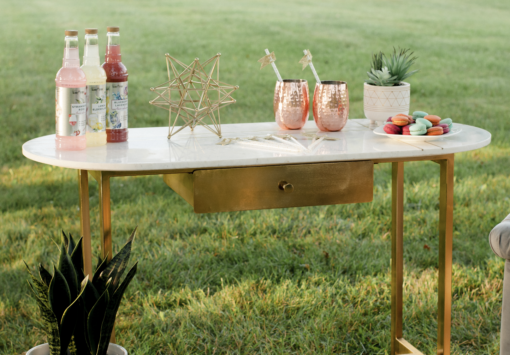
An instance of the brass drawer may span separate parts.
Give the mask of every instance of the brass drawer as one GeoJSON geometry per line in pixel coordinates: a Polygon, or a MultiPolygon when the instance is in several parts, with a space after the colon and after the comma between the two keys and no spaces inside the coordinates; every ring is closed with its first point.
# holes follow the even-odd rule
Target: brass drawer
{"type": "Polygon", "coordinates": [[[357,161],[355,162],[322,163],[295,165],[270,166],[224,169],[198,170],[191,173],[167,174],[163,176],[165,183],[193,206],[196,213],[206,213],[280,208],[370,202],[373,198],[373,161],[357,161]]]}

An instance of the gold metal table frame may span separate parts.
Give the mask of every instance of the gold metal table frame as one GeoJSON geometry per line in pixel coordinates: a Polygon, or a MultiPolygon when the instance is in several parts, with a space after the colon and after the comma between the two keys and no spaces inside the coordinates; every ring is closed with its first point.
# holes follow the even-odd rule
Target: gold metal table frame
{"type": "MultiPolygon", "coordinates": [[[[417,161],[432,161],[440,164],[440,195],[439,230],[438,322],[437,355],[450,355],[451,306],[452,302],[451,285],[452,263],[453,219],[454,167],[454,154],[404,158],[380,159],[372,160],[374,164],[383,163],[392,163],[392,233],[391,294],[391,355],[404,354],[423,354],[403,338],[403,227],[404,205],[404,162],[417,161]]],[[[81,233],[84,238],[84,262],[85,274],[92,275],[91,237],[90,222],[88,178],[88,172],[99,183],[99,190],[101,252],[103,256],[108,255],[111,259],[112,253],[112,239],[110,193],[110,179],[116,177],[169,174],[192,173],[194,169],[182,169],[180,170],[118,171],[96,171],[78,170],[79,190],[80,195],[81,233]]]]}

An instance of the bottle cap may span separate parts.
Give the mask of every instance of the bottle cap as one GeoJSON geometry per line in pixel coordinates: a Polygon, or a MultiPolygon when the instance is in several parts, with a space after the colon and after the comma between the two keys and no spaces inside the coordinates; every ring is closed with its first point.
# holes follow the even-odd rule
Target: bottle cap
{"type": "Polygon", "coordinates": [[[85,29],[85,33],[88,34],[96,34],[98,33],[98,29],[94,28],[87,28],[89,29],[85,29]]]}
{"type": "Polygon", "coordinates": [[[113,26],[109,26],[108,28],[107,26],[107,31],[110,32],[119,32],[120,28],[119,30],[119,27],[113,26]]]}
{"type": "Polygon", "coordinates": [[[74,30],[65,30],[65,35],[68,36],[78,36],[78,31],[74,30]]]}

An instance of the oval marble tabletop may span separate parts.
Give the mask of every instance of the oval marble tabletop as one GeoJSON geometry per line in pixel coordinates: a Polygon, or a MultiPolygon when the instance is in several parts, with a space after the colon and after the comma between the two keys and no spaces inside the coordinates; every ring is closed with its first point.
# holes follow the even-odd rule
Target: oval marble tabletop
{"type": "Polygon", "coordinates": [[[368,127],[369,121],[365,119],[350,119],[341,132],[319,132],[314,121],[308,121],[302,130],[282,131],[275,122],[232,124],[223,124],[221,127],[223,138],[245,138],[254,136],[262,138],[269,134],[289,134],[307,148],[312,142],[311,134],[324,135],[337,139],[321,141],[313,150],[291,151],[263,148],[235,143],[219,146],[220,139],[202,127],[197,127],[194,132],[185,129],[171,139],[167,139],[168,127],[142,128],[129,128],[129,142],[119,143],[111,143],[98,147],[93,147],[80,151],[59,151],[55,149],[55,135],[44,136],[26,142],[22,148],[23,154],[31,160],[55,166],[78,169],[102,171],[127,171],[196,169],[324,162],[404,158],[449,154],[477,149],[489,145],[492,136],[488,131],[471,126],[458,124],[462,129],[462,133],[448,139],[440,139],[429,142],[405,142],[374,134],[368,127]]]}

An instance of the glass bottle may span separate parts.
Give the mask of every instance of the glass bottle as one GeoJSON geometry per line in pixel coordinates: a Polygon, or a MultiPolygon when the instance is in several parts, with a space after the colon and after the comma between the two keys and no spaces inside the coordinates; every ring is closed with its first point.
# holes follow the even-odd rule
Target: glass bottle
{"type": "Polygon", "coordinates": [[[85,134],[86,124],[86,78],[85,74],[80,67],[78,41],[78,31],[72,30],[65,30],[65,45],[62,68],[58,72],[55,79],[56,85],[56,95],[55,102],[56,114],[55,118],[56,124],[56,149],[61,150],[81,150],[86,148],[86,138],[85,134]]]}
{"type": "Polygon", "coordinates": [[[87,118],[86,135],[87,147],[100,146],[105,145],[107,140],[106,135],[106,75],[105,71],[100,65],[98,42],[98,29],[85,29],[85,41],[83,61],[81,68],[85,73],[87,81],[87,118]]]}
{"type": "Polygon", "coordinates": [[[121,60],[120,42],[119,27],[107,27],[107,37],[108,41],[105,56],[105,61],[102,66],[106,73],[107,78],[106,83],[106,99],[107,103],[106,112],[106,126],[107,142],[125,142],[128,138],[128,73],[127,69],[121,60]]]}

